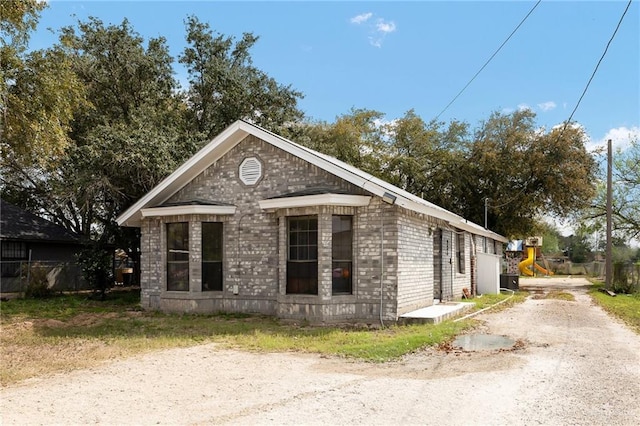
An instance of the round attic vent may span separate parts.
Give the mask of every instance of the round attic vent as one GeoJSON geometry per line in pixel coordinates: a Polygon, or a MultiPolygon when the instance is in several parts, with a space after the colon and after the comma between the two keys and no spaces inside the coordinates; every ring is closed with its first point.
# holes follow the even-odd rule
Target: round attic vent
{"type": "Polygon", "coordinates": [[[239,167],[239,176],[241,181],[246,185],[254,185],[261,179],[262,175],[262,165],[259,159],[255,157],[250,157],[243,160],[239,167]]]}

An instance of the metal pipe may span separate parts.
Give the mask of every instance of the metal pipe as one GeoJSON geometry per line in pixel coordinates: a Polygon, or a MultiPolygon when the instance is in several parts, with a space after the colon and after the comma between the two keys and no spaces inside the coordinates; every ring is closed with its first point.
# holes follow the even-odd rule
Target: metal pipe
{"type": "Polygon", "coordinates": [[[513,297],[514,297],[515,291],[510,289],[502,288],[499,289],[502,291],[509,291],[512,293],[511,296],[488,307],[472,313],[456,319],[452,322],[457,322],[470,318],[488,310],[492,308],[509,300],[513,297]]]}
{"type": "Polygon", "coordinates": [[[383,287],[384,265],[384,211],[383,213],[384,206],[381,201],[380,206],[381,211],[380,213],[381,243],[381,247],[380,272],[380,297],[379,318],[381,326],[384,328],[383,315],[383,287]]]}

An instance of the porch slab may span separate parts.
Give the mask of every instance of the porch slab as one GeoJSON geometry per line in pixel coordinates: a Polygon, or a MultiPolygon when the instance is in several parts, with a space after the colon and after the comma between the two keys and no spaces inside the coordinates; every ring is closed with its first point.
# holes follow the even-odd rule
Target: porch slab
{"type": "Polygon", "coordinates": [[[472,309],[475,304],[468,302],[447,302],[443,303],[440,303],[403,314],[399,318],[399,322],[403,324],[418,324],[422,323],[437,324],[450,318],[458,316],[472,309]]]}

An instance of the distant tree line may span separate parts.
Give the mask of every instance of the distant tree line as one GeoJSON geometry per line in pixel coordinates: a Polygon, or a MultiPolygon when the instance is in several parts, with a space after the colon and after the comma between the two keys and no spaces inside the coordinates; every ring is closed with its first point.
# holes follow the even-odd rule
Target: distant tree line
{"type": "Polygon", "coordinates": [[[95,17],[60,29],[58,43],[46,49],[28,51],[28,40],[46,3],[35,0],[0,1],[2,44],[0,48],[0,82],[1,140],[0,186],[5,199],[97,242],[136,251],[140,240],[135,230],[117,227],[114,219],[233,121],[243,119],[342,160],[482,225],[486,220],[489,228],[510,238],[532,235],[540,226],[541,216],[568,216],[591,206],[597,192],[598,174],[596,159],[584,149],[587,135],[577,123],[547,130],[538,127],[533,111],[495,112],[474,127],[463,121],[425,121],[410,109],[401,117],[387,122],[382,112],[356,108],[327,123],[305,116],[297,105],[303,94],[289,85],[280,83],[253,65],[250,51],[260,38],[247,32],[240,39],[220,34],[192,15],[185,19],[186,49],[174,59],[163,36],[145,41],[125,18],[119,25],[105,24],[95,17]],[[187,88],[179,85],[173,67],[176,60],[187,68],[187,88]]]}

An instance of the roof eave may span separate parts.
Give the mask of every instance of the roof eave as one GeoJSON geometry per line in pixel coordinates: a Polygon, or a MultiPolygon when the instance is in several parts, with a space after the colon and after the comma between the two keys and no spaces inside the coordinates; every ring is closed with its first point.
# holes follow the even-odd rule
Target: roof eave
{"type": "Polygon", "coordinates": [[[116,220],[119,226],[140,227],[142,217],[141,210],[151,206],[157,206],[163,203],[192,180],[249,134],[246,123],[238,121],[228,127],[214,139],[162,181],[153,189],[121,214],[116,220]]]}

